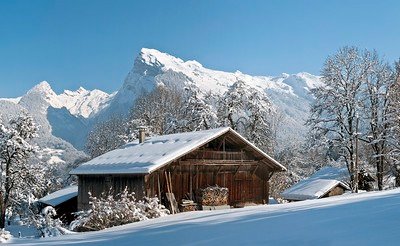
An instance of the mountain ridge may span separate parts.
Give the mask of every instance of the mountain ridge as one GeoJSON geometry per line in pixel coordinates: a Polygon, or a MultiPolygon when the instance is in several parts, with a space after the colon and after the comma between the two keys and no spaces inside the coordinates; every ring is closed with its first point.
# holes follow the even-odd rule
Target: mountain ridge
{"type": "Polygon", "coordinates": [[[17,104],[23,107],[31,108],[35,106],[30,112],[43,115],[40,119],[50,133],[71,143],[78,149],[83,149],[85,139],[87,134],[96,123],[105,120],[114,115],[126,115],[134,104],[136,98],[146,92],[152,91],[157,85],[162,84],[182,88],[186,86],[195,86],[200,92],[200,97],[210,94],[216,96],[221,95],[229,89],[236,81],[241,80],[250,86],[267,95],[275,106],[285,115],[285,135],[288,136],[305,132],[304,123],[309,111],[308,106],[313,99],[309,92],[321,83],[320,77],[304,72],[293,74],[283,73],[279,76],[253,76],[237,71],[233,73],[215,70],[207,68],[197,61],[193,60],[185,61],[181,59],[154,49],[142,48],[119,90],[113,93],[107,93],[100,90],[87,90],[80,86],[76,91],[66,90],[59,94],[55,93],[48,82],[43,81],[31,89],[22,97],[14,99],[10,98],[1,100],[17,104]]]}

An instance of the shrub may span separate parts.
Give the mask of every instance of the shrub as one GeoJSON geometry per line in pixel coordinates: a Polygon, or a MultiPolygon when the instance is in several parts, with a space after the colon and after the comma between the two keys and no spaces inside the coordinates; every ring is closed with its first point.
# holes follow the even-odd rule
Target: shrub
{"type": "Polygon", "coordinates": [[[107,193],[102,193],[100,197],[93,197],[89,192],[89,200],[90,210],[82,211],[76,213],[77,218],[70,224],[70,229],[77,231],[96,231],[111,227],[159,217],[169,214],[169,211],[164,206],[160,204],[158,198],[149,198],[145,197],[143,200],[137,201],[133,193],[128,192],[127,188],[120,194],[114,196],[112,190],[107,193]]]}
{"type": "Polygon", "coordinates": [[[54,216],[56,216],[56,211],[53,207],[49,206],[47,206],[41,210],[41,212],[33,217],[32,221],[38,231],[40,237],[53,237],[63,235],[67,233],[68,231],[64,228],[62,227],[62,223],[60,219],[54,219],[54,216]]]}

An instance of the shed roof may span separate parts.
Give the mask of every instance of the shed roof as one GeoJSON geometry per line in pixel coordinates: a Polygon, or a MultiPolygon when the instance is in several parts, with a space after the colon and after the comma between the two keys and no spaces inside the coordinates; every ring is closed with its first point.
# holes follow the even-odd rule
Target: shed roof
{"type": "Polygon", "coordinates": [[[348,183],[350,180],[350,176],[347,167],[338,167],[326,166],[324,167],[323,167],[308,178],[309,180],[322,179],[331,179],[341,181],[344,183],[348,183]]]}
{"type": "Polygon", "coordinates": [[[350,188],[342,182],[337,180],[325,179],[314,179],[312,180],[303,180],[286,190],[281,194],[282,198],[289,200],[300,200],[317,199],[322,197],[334,188],[340,186],[347,190],[350,188]]]}
{"type": "Polygon", "coordinates": [[[72,186],[70,186],[57,191],[47,195],[40,199],[39,198],[39,202],[52,206],[56,206],[77,196],[78,194],[78,186],[76,185],[72,186]]]}
{"type": "Polygon", "coordinates": [[[82,164],[78,167],[70,172],[70,174],[80,175],[99,174],[147,174],[163,166],[172,162],[211,141],[229,132],[242,141],[254,151],[261,155],[263,158],[267,159],[269,164],[276,170],[282,171],[286,170],[286,168],[248,141],[235,131],[228,127],[223,127],[209,130],[197,131],[158,136],[147,138],[143,143],[139,143],[138,140],[127,144],[118,149],[106,153],[87,162],[82,164]]]}

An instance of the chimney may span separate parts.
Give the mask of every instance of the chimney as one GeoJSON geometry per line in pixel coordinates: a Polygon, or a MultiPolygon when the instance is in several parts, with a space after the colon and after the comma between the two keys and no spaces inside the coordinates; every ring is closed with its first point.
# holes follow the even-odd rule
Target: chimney
{"type": "Polygon", "coordinates": [[[138,126],[139,134],[139,143],[143,143],[145,140],[145,132],[146,128],[142,126],[140,126],[139,128],[138,126]]]}

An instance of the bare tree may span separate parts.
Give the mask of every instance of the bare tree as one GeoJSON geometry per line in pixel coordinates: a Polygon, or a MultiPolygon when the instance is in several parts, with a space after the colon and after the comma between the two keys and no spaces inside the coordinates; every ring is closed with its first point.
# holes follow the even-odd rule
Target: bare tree
{"type": "Polygon", "coordinates": [[[389,90],[389,111],[390,131],[389,139],[390,151],[390,155],[392,163],[392,169],[396,177],[396,186],[400,186],[400,60],[395,63],[395,68],[394,79],[395,83],[392,84],[389,90]]]}
{"type": "Polygon", "coordinates": [[[362,103],[362,82],[364,78],[363,58],[359,50],[354,47],[343,47],[335,55],[327,58],[322,71],[322,77],[323,85],[313,90],[315,97],[315,101],[312,106],[311,111],[311,115],[307,122],[314,134],[320,138],[327,135],[329,140],[339,151],[339,155],[344,159],[351,177],[351,183],[353,191],[356,191],[357,184],[356,175],[357,171],[355,166],[356,160],[357,122],[361,111],[362,103]]]}
{"type": "Polygon", "coordinates": [[[363,54],[363,64],[365,73],[363,82],[363,92],[364,96],[363,101],[363,114],[366,125],[366,134],[362,137],[360,139],[368,143],[371,148],[375,162],[378,185],[378,189],[382,191],[383,187],[384,165],[387,159],[387,155],[389,152],[388,138],[391,125],[389,117],[389,105],[390,107],[389,92],[394,82],[394,77],[391,67],[387,63],[380,59],[376,52],[365,51],[363,54]]]}
{"type": "Polygon", "coordinates": [[[176,88],[172,87],[170,88],[163,85],[158,85],[153,92],[143,94],[137,99],[135,105],[131,110],[130,119],[135,120],[140,124],[149,127],[149,131],[155,134],[160,135],[164,134],[167,128],[168,121],[172,118],[180,114],[180,110],[182,106],[182,97],[181,93],[176,88]]]}

